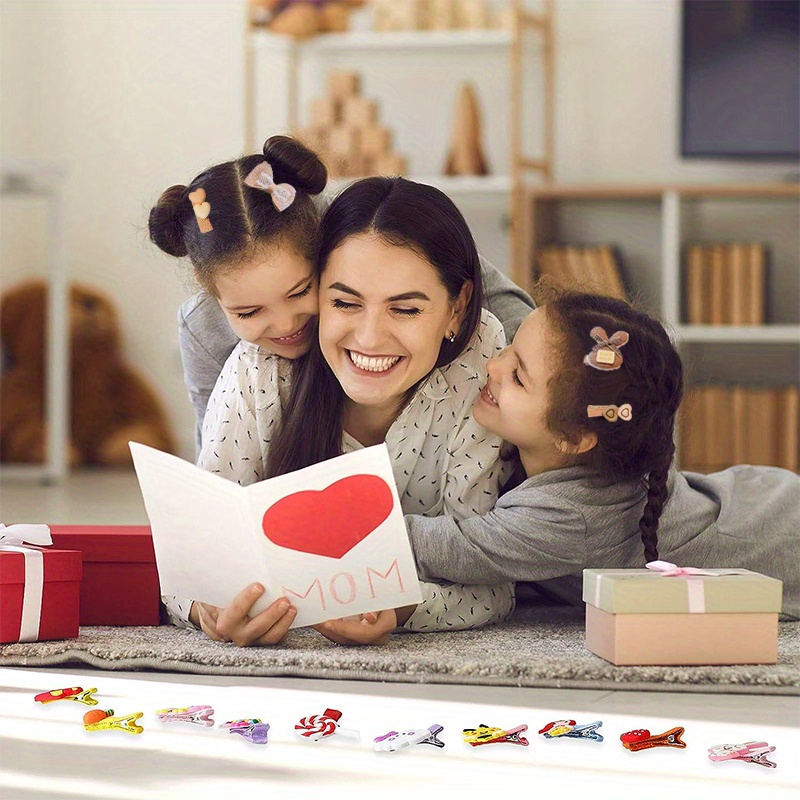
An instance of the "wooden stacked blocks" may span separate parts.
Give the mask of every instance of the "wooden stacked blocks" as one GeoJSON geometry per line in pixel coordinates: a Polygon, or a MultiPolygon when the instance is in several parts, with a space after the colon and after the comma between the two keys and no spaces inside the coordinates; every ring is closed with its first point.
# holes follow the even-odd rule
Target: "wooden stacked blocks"
{"type": "Polygon", "coordinates": [[[498,4],[487,0],[373,0],[373,28],[377,31],[424,30],[481,29],[510,27],[510,17],[507,3],[498,4]]]}
{"type": "Polygon", "coordinates": [[[320,155],[328,168],[330,176],[336,178],[362,177],[373,175],[404,175],[407,170],[406,159],[392,150],[392,132],[380,124],[378,103],[361,95],[361,77],[358,72],[336,71],[329,74],[327,93],[311,103],[308,126],[297,131],[297,137],[320,155]]]}

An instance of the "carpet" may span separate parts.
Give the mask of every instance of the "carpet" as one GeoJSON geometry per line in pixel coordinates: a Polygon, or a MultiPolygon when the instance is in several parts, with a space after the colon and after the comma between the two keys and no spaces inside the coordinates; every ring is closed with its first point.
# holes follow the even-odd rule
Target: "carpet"
{"type": "Polygon", "coordinates": [[[388,645],[377,647],[340,647],[308,629],[292,631],[280,646],[268,648],[239,648],[229,643],[216,643],[199,632],[168,627],[83,627],[77,639],[0,645],[0,666],[34,667],[79,664],[107,670],[149,670],[205,674],[295,677],[423,683],[442,683],[553,688],[755,694],[800,695],[800,622],[779,622],[778,664],[772,665],[726,666],[617,667],[584,649],[584,609],[564,606],[521,605],[509,622],[476,630],[447,633],[394,635],[388,645]]]}

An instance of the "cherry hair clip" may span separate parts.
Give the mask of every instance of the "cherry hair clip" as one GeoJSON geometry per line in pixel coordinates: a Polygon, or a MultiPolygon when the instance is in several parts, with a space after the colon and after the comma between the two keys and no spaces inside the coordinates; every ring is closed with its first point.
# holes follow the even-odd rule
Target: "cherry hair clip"
{"type": "Polygon", "coordinates": [[[214,710],[211,706],[205,705],[196,705],[191,707],[161,709],[155,713],[160,721],[165,723],[176,722],[183,722],[200,725],[206,727],[211,727],[215,724],[212,717],[214,710]]]}
{"type": "Polygon", "coordinates": [[[35,695],[34,701],[44,704],[61,700],[70,700],[82,703],[89,706],[94,706],[98,704],[98,700],[91,696],[98,688],[92,688],[85,690],[80,687],[70,687],[72,688],[57,689],[35,695]]]}
{"type": "Polygon", "coordinates": [[[711,761],[718,762],[732,760],[739,760],[756,764],[769,768],[776,768],[776,763],[769,760],[768,756],[777,749],[766,742],[751,741],[738,744],[723,744],[708,748],[708,757],[711,761]]]}
{"type": "Polygon", "coordinates": [[[682,727],[676,727],[658,735],[651,736],[650,731],[645,729],[638,729],[625,733],[620,736],[620,740],[625,748],[633,752],[656,747],[668,747],[685,748],[687,744],[680,739],[686,730],[682,727]]]}
{"type": "Polygon", "coordinates": [[[144,728],[140,725],[135,721],[143,716],[143,712],[136,712],[125,716],[113,717],[114,711],[110,709],[105,711],[97,709],[85,713],[83,719],[85,730],[89,731],[110,730],[121,730],[133,734],[141,734],[144,728]]]}
{"type": "Polygon", "coordinates": [[[267,744],[270,725],[257,718],[252,718],[226,722],[218,726],[223,729],[228,729],[230,734],[237,734],[247,741],[256,744],[267,744]]]}
{"type": "Polygon", "coordinates": [[[528,725],[522,725],[509,729],[504,729],[496,727],[490,727],[482,724],[474,729],[463,729],[462,732],[465,742],[473,746],[477,746],[495,743],[509,743],[524,746],[528,746],[529,742],[522,734],[528,729],[528,725]]]}
{"type": "Polygon", "coordinates": [[[392,731],[374,739],[374,747],[375,751],[393,752],[419,744],[428,744],[440,748],[445,746],[438,736],[443,730],[443,726],[435,724],[425,729],[413,729],[400,732],[392,731]]]}
{"type": "Polygon", "coordinates": [[[603,741],[605,737],[597,732],[597,729],[603,725],[602,721],[597,721],[590,723],[578,725],[574,720],[560,720],[549,723],[538,732],[544,735],[544,739],[565,738],[586,739],[599,742],[603,741]]]}
{"type": "Polygon", "coordinates": [[[358,731],[341,728],[338,724],[343,712],[333,709],[326,709],[323,714],[307,716],[301,719],[295,726],[295,732],[302,738],[313,741],[318,741],[338,733],[358,737],[358,731]]]}

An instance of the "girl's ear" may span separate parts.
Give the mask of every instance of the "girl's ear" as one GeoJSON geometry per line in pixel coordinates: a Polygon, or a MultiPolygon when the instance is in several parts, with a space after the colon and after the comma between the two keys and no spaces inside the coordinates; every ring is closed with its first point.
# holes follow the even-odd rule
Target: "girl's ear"
{"type": "Polygon", "coordinates": [[[468,280],[464,284],[458,296],[453,303],[451,321],[451,325],[455,326],[457,332],[463,320],[473,294],[473,282],[468,280]]]}
{"type": "Polygon", "coordinates": [[[556,440],[556,446],[561,453],[568,455],[579,455],[587,452],[594,448],[598,442],[597,434],[593,432],[584,432],[577,443],[572,443],[562,439],[556,440]]]}

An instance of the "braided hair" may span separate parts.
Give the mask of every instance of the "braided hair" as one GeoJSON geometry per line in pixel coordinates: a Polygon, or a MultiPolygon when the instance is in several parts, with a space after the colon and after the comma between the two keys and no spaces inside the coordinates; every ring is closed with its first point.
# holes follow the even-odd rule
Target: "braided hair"
{"type": "Polygon", "coordinates": [[[640,480],[648,495],[639,525],[646,561],[658,560],[658,522],[668,495],[667,480],[675,452],[674,427],[683,392],[683,370],[680,356],[661,322],[618,299],[554,288],[540,283],[533,291],[539,304],[545,306],[549,321],[557,332],[565,366],[553,380],[547,426],[557,436],[575,445],[587,432],[596,434],[597,446],[575,458],[573,463],[587,465],[610,482],[640,480]],[[610,337],[617,331],[628,332],[629,339],[622,349],[623,364],[617,369],[602,371],[585,364],[583,359],[595,344],[590,333],[595,326],[602,327],[610,337]],[[587,417],[587,405],[631,405],[631,420],[610,422],[602,417],[587,417]]]}

